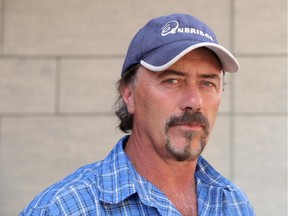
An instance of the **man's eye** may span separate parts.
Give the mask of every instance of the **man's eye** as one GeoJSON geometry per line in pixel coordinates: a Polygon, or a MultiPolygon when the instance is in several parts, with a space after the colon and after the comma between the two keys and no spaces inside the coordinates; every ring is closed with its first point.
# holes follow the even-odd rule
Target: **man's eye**
{"type": "Polygon", "coordinates": [[[179,82],[178,81],[177,79],[169,79],[165,80],[165,83],[171,84],[175,84],[179,82]]]}
{"type": "Polygon", "coordinates": [[[212,82],[208,81],[202,81],[201,83],[200,81],[200,86],[204,91],[213,92],[218,92],[219,90],[218,88],[220,87],[216,84],[212,82]]]}
{"type": "Polygon", "coordinates": [[[202,84],[203,85],[209,87],[215,87],[215,84],[211,82],[207,81],[203,81],[202,84]]]}

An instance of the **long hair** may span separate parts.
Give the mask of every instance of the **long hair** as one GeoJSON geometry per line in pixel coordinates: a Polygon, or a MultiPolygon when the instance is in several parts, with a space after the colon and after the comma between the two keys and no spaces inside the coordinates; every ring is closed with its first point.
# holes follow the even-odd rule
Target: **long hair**
{"type": "Polygon", "coordinates": [[[131,85],[132,87],[135,85],[136,79],[136,74],[140,66],[140,64],[136,64],[126,71],[119,81],[117,82],[118,98],[114,105],[115,113],[117,117],[118,117],[120,121],[119,126],[120,130],[126,133],[128,133],[132,130],[133,126],[133,115],[128,112],[126,105],[122,97],[121,92],[124,87],[131,85]]]}

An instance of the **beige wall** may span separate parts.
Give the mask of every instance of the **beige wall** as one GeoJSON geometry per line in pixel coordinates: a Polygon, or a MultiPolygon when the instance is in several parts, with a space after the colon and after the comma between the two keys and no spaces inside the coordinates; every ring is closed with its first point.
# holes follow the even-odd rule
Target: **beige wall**
{"type": "Polygon", "coordinates": [[[119,77],[122,63],[129,42],[137,29],[153,17],[174,12],[183,12],[192,14],[209,24],[215,31],[220,42],[234,53],[240,61],[242,71],[232,76],[227,74],[227,84],[216,127],[204,154],[218,170],[243,188],[253,204],[257,214],[263,216],[286,215],[287,131],[287,57],[286,0],[203,0],[199,1],[189,0],[144,0],[113,0],[0,0],[0,165],[0,215],[10,216],[15,215],[38,193],[46,187],[63,177],[80,166],[103,158],[122,135],[117,129],[117,120],[114,116],[112,109],[116,96],[114,84],[119,77]]]}

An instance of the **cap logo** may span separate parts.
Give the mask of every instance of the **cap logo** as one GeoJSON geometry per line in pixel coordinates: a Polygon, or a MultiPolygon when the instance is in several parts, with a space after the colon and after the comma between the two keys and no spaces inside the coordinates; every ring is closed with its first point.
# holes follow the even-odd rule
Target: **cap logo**
{"type": "Polygon", "coordinates": [[[207,33],[206,33],[199,29],[190,27],[179,27],[179,23],[175,20],[172,20],[165,24],[161,29],[162,30],[161,35],[164,36],[168,35],[169,34],[183,33],[194,34],[200,35],[209,39],[212,41],[214,41],[213,37],[207,33]]]}
{"type": "Polygon", "coordinates": [[[173,20],[171,21],[170,21],[164,25],[161,29],[162,29],[162,31],[161,35],[164,36],[168,35],[169,34],[175,34],[177,29],[178,29],[179,25],[179,23],[177,21],[173,20]]]}

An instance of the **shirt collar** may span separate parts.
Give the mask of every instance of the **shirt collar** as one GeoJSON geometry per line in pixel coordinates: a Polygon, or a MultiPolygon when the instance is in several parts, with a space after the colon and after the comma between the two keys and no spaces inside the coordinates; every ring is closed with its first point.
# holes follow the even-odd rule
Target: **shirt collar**
{"type": "Polygon", "coordinates": [[[124,200],[128,197],[137,192],[133,181],[133,177],[134,173],[131,174],[130,165],[129,167],[130,162],[125,152],[124,151],[124,147],[129,137],[130,136],[126,136],[120,139],[116,145],[110,153],[102,162],[100,178],[99,183],[99,199],[104,202],[114,204],[118,203],[124,200]]]}
{"type": "MultiPolygon", "coordinates": [[[[99,184],[99,199],[104,202],[114,204],[124,201],[125,199],[134,194],[137,193],[142,200],[149,202],[149,195],[154,193],[156,187],[151,183],[147,181],[144,177],[140,176],[135,169],[124,151],[124,148],[129,137],[128,135],[119,140],[116,145],[110,153],[102,162],[100,178],[99,184]],[[149,190],[154,191],[153,193],[149,193],[149,190]],[[144,190],[148,190],[148,192],[144,190]]],[[[200,156],[196,167],[195,175],[197,184],[197,189],[199,193],[200,189],[200,185],[205,187],[220,188],[228,190],[236,190],[231,186],[231,182],[218,173],[204,158],[200,156]]]]}
{"type": "Polygon", "coordinates": [[[180,215],[178,211],[171,202],[158,188],[148,181],[136,171],[125,152],[124,153],[124,148],[129,136],[125,136],[119,141],[107,157],[102,162],[100,178],[99,185],[99,199],[105,203],[113,204],[117,204],[123,201],[134,194],[137,194],[142,203],[148,206],[157,208],[159,212],[164,212],[175,215],[180,215]]]}
{"type": "Polygon", "coordinates": [[[235,189],[232,183],[227,179],[225,178],[212,167],[201,155],[198,159],[198,162],[196,168],[195,174],[197,185],[205,185],[208,187],[220,188],[229,190],[230,191],[236,190],[235,189]]]}

